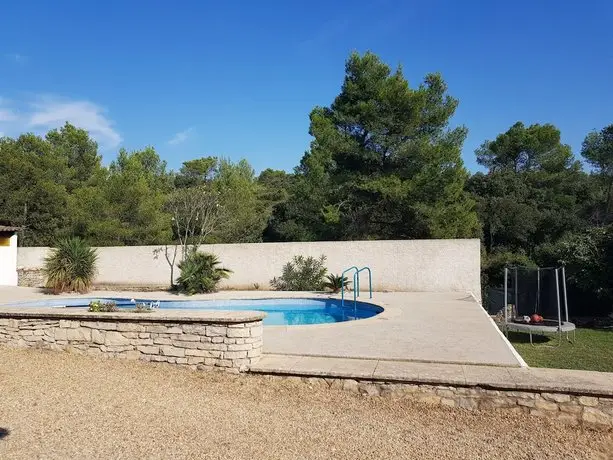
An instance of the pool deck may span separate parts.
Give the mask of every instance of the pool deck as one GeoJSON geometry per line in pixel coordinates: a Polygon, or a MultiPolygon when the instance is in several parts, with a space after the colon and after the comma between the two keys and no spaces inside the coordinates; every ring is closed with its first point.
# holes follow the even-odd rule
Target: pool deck
{"type": "MultiPolygon", "coordinates": [[[[266,326],[264,333],[264,352],[268,354],[296,356],[363,359],[381,361],[399,361],[518,367],[525,364],[474,298],[467,293],[429,293],[407,292],[382,293],[376,292],[371,302],[385,308],[384,312],[367,319],[337,323],[296,326],[266,326]]],[[[302,292],[253,291],[225,291],[209,295],[181,296],[165,292],[95,291],[85,295],[59,296],[68,298],[83,297],[108,297],[147,298],[157,300],[199,300],[296,297],[301,298],[327,298],[331,295],[302,292]]],[[[0,304],[56,298],[33,288],[0,287],[0,304]]],[[[359,300],[368,301],[366,295],[359,300]]]]}
{"type": "Polygon", "coordinates": [[[371,318],[349,322],[302,326],[268,326],[265,331],[264,351],[271,354],[400,361],[520,367],[526,365],[484,311],[471,295],[463,293],[427,293],[405,292],[401,293],[375,293],[372,302],[385,308],[384,312],[371,318]]]}

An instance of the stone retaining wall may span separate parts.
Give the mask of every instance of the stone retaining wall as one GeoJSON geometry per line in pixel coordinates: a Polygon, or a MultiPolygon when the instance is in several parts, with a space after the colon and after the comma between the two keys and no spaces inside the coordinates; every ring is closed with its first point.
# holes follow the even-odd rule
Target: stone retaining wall
{"type": "Polygon", "coordinates": [[[18,286],[27,287],[43,287],[45,284],[45,278],[43,272],[41,268],[29,268],[17,267],[18,282],[18,286]]]}
{"type": "Polygon", "coordinates": [[[233,372],[244,371],[259,359],[262,349],[262,314],[253,312],[246,318],[242,320],[234,315],[229,323],[219,315],[215,318],[205,319],[193,318],[194,312],[189,312],[190,317],[185,320],[181,319],[178,312],[160,317],[153,313],[109,313],[60,314],[48,313],[40,315],[0,312],[0,345],[15,347],[34,347],[58,350],[70,350],[90,355],[169,363],[189,366],[195,369],[221,369],[233,372]]]}
{"type": "Polygon", "coordinates": [[[419,384],[392,383],[368,380],[356,380],[352,379],[267,375],[268,378],[280,378],[289,379],[311,385],[326,386],[362,394],[366,396],[379,396],[393,398],[406,398],[425,404],[460,408],[470,410],[487,410],[498,409],[552,419],[571,425],[601,430],[613,430],[613,397],[603,397],[557,393],[521,391],[504,391],[475,387],[442,386],[419,384]]]}

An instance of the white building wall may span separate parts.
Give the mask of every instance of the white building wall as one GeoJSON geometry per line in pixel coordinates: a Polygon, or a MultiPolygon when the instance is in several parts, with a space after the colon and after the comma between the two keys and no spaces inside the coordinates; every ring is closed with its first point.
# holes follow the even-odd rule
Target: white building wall
{"type": "Polygon", "coordinates": [[[10,236],[9,242],[9,246],[0,246],[0,285],[5,286],[16,286],[18,281],[16,268],[17,266],[17,234],[10,236]]]}
{"type": "MultiPolygon", "coordinates": [[[[480,243],[478,239],[456,239],[452,240],[414,240],[270,243],[205,245],[200,250],[217,254],[224,267],[234,270],[231,277],[223,282],[221,288],[238,289],[253,289],[256,282],[261,289],[267,289],[272,278],[281,274],[282,267],[295,255],[315,256],[326,255],[328,271],[339,275],[348,266],[371,266],[373,277],[373,286],[375,290],[438,292],[458,291],[465,292],[469,291],[480,297],[480,243]]],[[[135,246],[131,247],[99,247],[98,273],[95,284],[134,286],[164,286],[169,284],[169,267],[162,253],[156,258],[153,253],[157,246],[135,246]]],[[[18,266],[25,268],[41,267],[49,248],[21,247],[18,254],[18,266]]],[[[363,290],[367,285],[367,274],[360,283],[363,290]]],[[[175,277],[180,272],[176,268],[175,277]]]]}

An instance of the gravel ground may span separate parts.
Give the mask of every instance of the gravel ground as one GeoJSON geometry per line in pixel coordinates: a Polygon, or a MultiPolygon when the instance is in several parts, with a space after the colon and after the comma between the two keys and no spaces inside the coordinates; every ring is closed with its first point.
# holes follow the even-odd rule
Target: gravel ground
{"type": "Polygon", "coordinates": [[[0,353],[0,458],[7,459],[178,458],[236,459],[415,458],[423,459],[494,458],[518,459],[613,458],[613,435],[552,424],[545,420],[500,412],[475,413],[456,409],[435,408],[387,398],[370,398],[288,380],[270,379],[260,376],[235,376],[218,373],[195,372],[170,366],[85,357],[66,353],[1,348],[0,353]],[[2,429],[8,430],[8,435],[2,436],[2,429]]]}

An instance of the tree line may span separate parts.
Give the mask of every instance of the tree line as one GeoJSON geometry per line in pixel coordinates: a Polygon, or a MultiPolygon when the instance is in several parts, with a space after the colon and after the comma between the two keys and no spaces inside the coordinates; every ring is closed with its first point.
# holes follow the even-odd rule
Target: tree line
{"type": "Polygon", "coordinates": [[[97,246],[189,243],[234,243],[238,242],[481,237],[483,244],[483,283],[498,284],[504,264],[567,264],[571,284],[594,304],[613,304],[613,125],[587,134],[580,153],[583,164],[561,140],[561,131],[551,124],[515,124],[494,139],[485,141],[476,152],[477,162],[487,170],[471,175],[462,163],[461,152],[468,128],[449,126],[459,101],[451,96],[440,73],[427,74],[418,86],[410,87],[400,68],[392,69],[371,53],[351,54],[347,60],[341,91],[328,107],[315,107],[310,114],[311,144],[292,174],[267,168],[258,175],[245,159],[237,162],[209,156],[185,162],[178,171],[171,171],[152,147],[130,152],[122,149],[108,167],[103,165],[95,141],[83,130],[68,124],[41,137],[30,133],[0,139],[0,223],[22,226],[20,245],[52,245],[59,237],[77,235],[97,246]]]}

